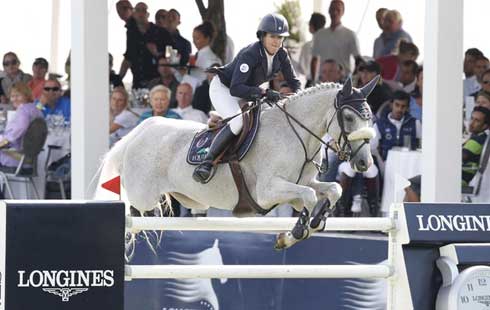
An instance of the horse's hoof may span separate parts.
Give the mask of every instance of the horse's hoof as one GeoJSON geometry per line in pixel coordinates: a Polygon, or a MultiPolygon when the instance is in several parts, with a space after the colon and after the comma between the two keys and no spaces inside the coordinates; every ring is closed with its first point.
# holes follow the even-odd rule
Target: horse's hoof
{"type": "Polygon", "coordinates": [[[277,239],[276,237],[275,249],[278,250],[286,249],[290,247],[299,241],[290,233],[292,232],[288,232],[286,233],[282,233],[278,234],[277,239]]]}

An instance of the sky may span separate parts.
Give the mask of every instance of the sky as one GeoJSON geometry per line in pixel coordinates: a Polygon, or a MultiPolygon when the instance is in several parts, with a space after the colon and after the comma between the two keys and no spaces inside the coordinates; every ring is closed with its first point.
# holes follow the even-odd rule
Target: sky
{"type": "MultiPolygon", "coordinates": [[[[2,18],[0,18],[0,29],[2,29],[2,39],[0,45],[0,55],[12,50],[17,53],[21,61],[21,69],[27,72],[31,72],[31,64],[36,57],[44,57],[53,63],[51,70],[63,74],[63,65],[69,51],[71,39],[70,26],[70,0],[57,0],[60,4],[60,15],[58,33],[59,42],[57,50],[58,57],[53,60],[51,56],[51,44],[52,0],[0,0],[2,4],[2,18]]],[[[362,55],[372,55],[372,47],[374,40],[380,32],[375,19],[375,11],[381,7],[399,10],[404,20],[403,28],[410,33],[421,52],[418,62],[423,62],[424,16],[425,0],[344,0],[346,9],[342,21],[344,25],[357,33],[362,55]]],[[[224,0],[228,35],[233,38],[236,52],[243,47],[256,40],[255,35],[256,28],[262,16],[270,12],[276,11],[276,6],[283,2],[282,0],[250,0],[244,1],[224,0]]],[[[481,29],[485,27],[484,22],[490,10],[490,0],[464,0],[464,42],[462,51],[470,47],[479,47],[485,54],[490,55],[490,40],[482,40],[481,29]]],[[[192,42],[192,29],[202,22],[194,0],[147,0],[151,22],[156,11],[161,8],[167,9],[176,8],[181,14],[181,34],[192,42]]],[[[108,12],[109,51],[113,54],[115,67],[117,72],[125,49],[125,30],[123,22],[118,18],[115,9],[116,0],[107,0],[108,12]]],[[[300,0],[305,39],[310,40],[311,36],[307,31],[307,23],[313,10],[313,0],[300,0]]],[[[327,25],[330,21],[328,17],[328,0],[318,1],[323,3],[321,12],[327,16],[327,25]]]]}

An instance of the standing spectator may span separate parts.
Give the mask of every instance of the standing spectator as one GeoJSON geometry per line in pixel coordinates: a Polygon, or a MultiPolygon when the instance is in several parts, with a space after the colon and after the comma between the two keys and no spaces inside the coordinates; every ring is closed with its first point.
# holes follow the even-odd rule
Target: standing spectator
{"type": "MultiPolygon", "coordinates": [[[[379,109],[386,102],[391,100],[392,96],[392,92],[389,86],[381,79],[366,99],[371,108],[373,114],[377,114],[379,109]]],[[[362,63],[359,67],[359,83],[358,87],[362,87],[378,75],[380,74],[380,68],[379,64],[372,60],[365,63],[362,63]]]]}
{"type": "Polygon", "coordinates": [[[475,63],[477,58],[484,56],[480,50],[476,48],[470,48],[465,52],[464,65],[464,70],[465,78],[463,84],[464,97],[470,96],[472,94],[479,91],[480,85],[477,80],[476,76],[474,72],[475,63]]]}
{"type": "Polygon", "coordinates": [[[388,10],[387,8],[379,8],[376,12],[376,17],[377,23],[379,27],[382,31],[382,33],[375,39],[373,49],[373,58],[375,59],[381,57],[384,49],[384,37],[386,34],[385,26],[384,25],[384,21],[385,15],[388,10]]]}
{"type": "Polygon", "coordinates": [[[402,29],[402,18],[400,13],[396,10],[389,10],[384,14],[383,25],[383,32],[380,36],[383,42],[381,51],[380,51],[379,55],[374,55],[375,58],[377,58],[388,55],[394,54],[399,45],[402,40],[406,42],[412,42],[412,38],[407,32],[402,29]]]}
{"type": "Polygon", "coordinates": [[[147,88],[151,89],[157,85],[163,85],[170,89],[171,93],[170,104],[170,108],[174,108],[177,107],[177,102],[175,96],[177,88],[179,84],[175,76],[172,68],[168,59],[163,55],[158,58],[158,69],[159,77],[156,78],[150,81],[147,88]]]}
{"type": "Polygon", "coordinates": [[[324,59],[333,59],[345,69],[346,74],[351,74],[353,66],[351,65],[352,57],[358,57],[360,54],[358,40],[356,34],[351,30],[345,27],[341,23],[341,19],[344,13],[345,6],[342,0],[332,0],[329,9],[329,14],[331,19],[331,23],[329,28],[318,30],[313,36],[312,56],[311,67],[311,75],[312,79],[317,79],[317,67],[324,59]]]}
{"type": "MultiPolygon", "coordinates": [[[[156,62],[156,58],[165,52],[166,46],[174,46],[174,42],[168,31],[148,21],[149,14],[147,4],[140,2],[135,6],[134,13],[126,20],[127,36],[127,43],[125,55],[119,74],[123,79],[129,67],[133,75],[133,83],[132,88],[143,88],[147,87],[150,80],[158,76],[156,62]]],[[[121,18],[125,17],[120,15],[121,18]]]]}
{"type": "Polygon", "coordinates": [[[139,119],[139,115],[132,111],[128,107],[128,94],[123,87],[117,87],[113,89],[110,100],[110,126],[109,130],[110,136],[110,144],[111,146],[118,141],[132,130],[138,123],[139,119]]]}
{"type": "Polygon", "coordinates": [[[470,138],[464,143],[462,151],[462,185],[467,186],[473,178],[479,168],[480,159],[487,136],[486,132],[489,127],[490,121],[490,110],[487,108],[479,106],[474,108],[471,116],[471,120],[469,126],[469,131],[471,134],[470,138]]]}
{"type": "Polygon", "coordinates": [[[47,75],[49,65],[46,59],[42,58],[36,58],[32,66],[33,78],[27,84],[31,90],[34,99],[38,99],[41,96],[46,78],[46,73],[47,75]]]}
{"type": "Polygon", "coordinates": [[[415,89],[416,85],[418,68],[418,65],[415,61],[411,60],[407,60],[402,63],[400,69],[399,80],[401,87],[404,91],[408,93],[412,93],[415,89]]]}
{"type": "Polygon", "coordinates": [[[169,118],[177,119],[181,119],[180,115],[173,111],[169,109],[170,98],[171,96],[171,91],[166,87],[162,85],[157,85],[151,89],[149,96],[150,96],[150,103],[152,110],[143,113],[138,121],[141,122],[150,117],[155,116],[159,116],[169,118]]]}
{"type": "Polygon", "coordinates": [[[65,121],[69,122],[71,118],[71,114],[70,99],[62,95],[61,85],[58,80],[53,79],[49,79],[45,81],[43,91],[39,99],[34,101],[37,108],[43,112],[44,117],[55,114],[60,114],[64,116],[65,121]]]}
{"type": "Polygon", "coordinates": [[[170,21],[168,11],[164,9],[159,9],[155,14],[155,25],[165,29],[170,32],[169,28],[170,24],[170,21]]]}
{"type": "Polygon", "coordinates": [[[175,109],[173,111],[179,114],[183,120],[190,120],[202,123],[207,123],[208,118],[205,113],[199,110],[193,108],[191,104],[192,102],[192,93],[193,93],[191,84],[186,83],[182,83],[177,87],[177,91],[176,98],[179,106],[175,109]]]}
{"type": "Polygon", "coordinates": [[[211,42],[214,37],[214,27],[210,22],[206,21],[194,28],[193,35],[193,40],[194,44],[198,50],[196,54],[196,58],[195,63],[196,68],[191,70],[190,75],[198,80],[198,86],[206,79],[206,75],[204,71],[214,63],[222,63],[218,56],[213,52],[210,46],[211,42]]]}
{"type": "MultiPolygon", "coordinates": [[[[216,74],[215,73],[207,72],[207,78],[201,85],[196,88],[193,98],[192,104],[193,108],[201,111],[208,115],[212,108],[212,104],[211,100],[209,96],[209,91],[210,83],[216,74]]],[[[215,63],[210,67],[216,67],[220,66],[220,63],[215,63]]]]}
{"type": "Polygon", "coordinates": [[[335,60],[331,59],[326,59],[322,64],[320,68],[320,76],[319,78],[320,82],[330,82],[339,83],[341,79],[341,75],[339,66],[335,60]]]}
{"type": "Polygon", "coordinates": [[[32,79],[32,76],[23,72],[19,68],[20,62],[16,54],[12,52],[7,52],[3,58],[3,67],[5,72],[5,76],[0,81],[0,103],[7,104],[9,99],[7,97],[10,92],[10,88],[14,83],[18,82],[22,82],[27,83],[32,79]]]}
{"type": "MultiPolygon", "coordinates": [[[[33,98],[30,88],[23,82],[16,82],[10,86],[10,101],[16,111],[15,117],[8,121],[4,132],[0,136],[0,148],[7,147],[20,151],[22,147],[21,145],[22,139],[31,121],[36,118],[42,118],[42,114],[35,106],[32,102],[33,98]]],[[[15,167],[18,165],[19,161],[3,152],[0,151],[0,166],[7,167],[15,167]]]]}
{"type": "MultiPolygon", "coordinates": [[[[299,59],[299,73],[304,74],[307,80],[306,87],[311,86],[312,82],[310,64],[311,66],[313,40],[304,43],[301,49],[299,59]]],[[[311,16],[309,22],[309,32],[313,35],[319,30],[324,28],[326,23],[326,18],[323,14],[314,12],[311,16]]]]}
{"type": "Polygon", "coordinates": [[[179,12],[175,9],[170,9],[167,16],[168,22],[168,27],[167,29],[170,33],[175,43],[175,47],[180,55],[180,65],[185,65],[189,62],[189,58],[191,51],[191,44],[186,38],[182,37],[177,27],[181,24],[181,17],[179,12]]]}
{"type": "Polygon", "coordinates": [[[122,80],[118,74],[117,75],[113,69],[113,58],[112,54],[109,53],[109,79],[110,87],[114,88],[119,87],[124,87],[122,80]]]}
{"type": "Polygon", "coordinates": [[[417,74],[417,78],[415,90],[411,93],[409,112],[413,117],[420,121],[422,121],[422,116],[423,94],[423,67],[419,67],[417,74]]]}
{"type": "Polygon", "coordinates": [[[408,60],[415,61],[419,55],[419,51],[418,47],[414,44],[409,42],[404,41],[400,41],[398,55],[390,55],[381,57],[375,60],[381,65],[381,76],[386,80],[390,80],[399,81],[400,69],[400,65],[404,62],[408,60]]]}

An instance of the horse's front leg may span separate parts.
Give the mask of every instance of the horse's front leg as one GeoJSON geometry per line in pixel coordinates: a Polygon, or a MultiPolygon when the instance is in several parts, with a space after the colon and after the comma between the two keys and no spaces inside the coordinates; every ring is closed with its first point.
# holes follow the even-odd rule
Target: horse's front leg
{"type": "Polygon", "coordinates": [[[314,189],[307,186],[299,185],[277,177],[270,180],[269,184],[257,184],[257,201],[261,206],[280,203],[290,203],[297,210],[301,212],[298,221],[292,230],[278,235],[276,242],[276,249],[280,249],[287,248],[308,237],[308,231],[310,215],[318,200],[314,189]]]}
{"type": "Polygon", "coordinates": [[[309,224],[309,235],[311,235],[315,232],[324,230],[328,216],[333,213],[336,203],[340,198],[342,194],[342,188],[338,183],[334,182],[321,182],[314,180],[308,185],[317,191],[316,192],[318,200],[323,200],[319,207],[317,211],[318,211],[309,224]]]}

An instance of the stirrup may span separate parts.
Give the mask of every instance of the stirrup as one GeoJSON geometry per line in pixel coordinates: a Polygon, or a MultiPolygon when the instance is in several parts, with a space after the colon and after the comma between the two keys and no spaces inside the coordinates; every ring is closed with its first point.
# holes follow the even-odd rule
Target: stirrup
{"type": "Polygon", "coordinates": [[[195,168],[193,175],[193,179],[197,182],[204,184],[208,183],[213,177],[215,175],[216,171],[216,167],[211,163],[207,162],[203,162],[195,168]],[[210,169],[205,171],[200,170],[208,165],[210,165],[210,169]],[[202,172],[208,173],[207,177],[202,176],[202,172]]]}

